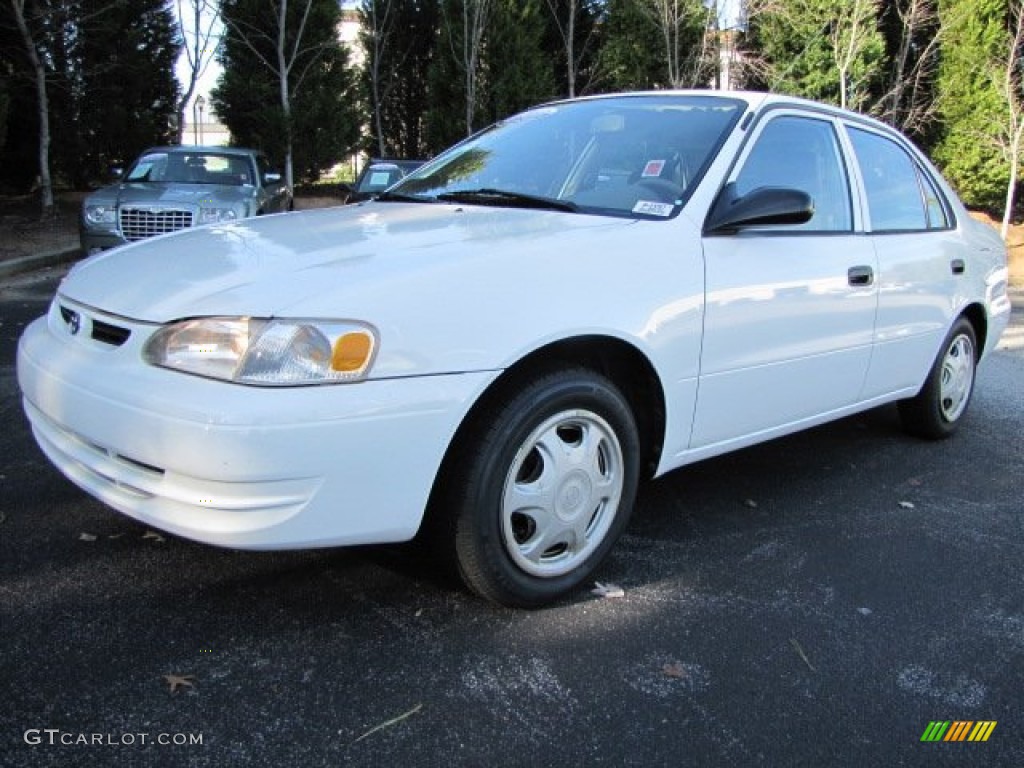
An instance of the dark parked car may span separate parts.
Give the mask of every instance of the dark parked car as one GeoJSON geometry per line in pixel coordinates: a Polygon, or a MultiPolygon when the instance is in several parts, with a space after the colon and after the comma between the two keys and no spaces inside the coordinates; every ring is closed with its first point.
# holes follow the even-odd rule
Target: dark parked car
{"type": "Polygon", "coordinates": [[[143,153],[117,183],[100,189],[85,199],[80,220],[81,245],[87,253],[199,225],[233,221],[257,215],[286,211],[292,209],[292,198],[279,173],[271,172],[263,154],[252,149],[219,147],[173,146],[150,148],[143,153]]]}
{"type": "Polygon", "coordinates": [[[410,173],[423,165],[424,161],[420,160],[385,159],[378,158],[370,160],[360,173],[355,182],[347,202],[352,203],[358,202],[372,198],[389,188],[410,173]]]}

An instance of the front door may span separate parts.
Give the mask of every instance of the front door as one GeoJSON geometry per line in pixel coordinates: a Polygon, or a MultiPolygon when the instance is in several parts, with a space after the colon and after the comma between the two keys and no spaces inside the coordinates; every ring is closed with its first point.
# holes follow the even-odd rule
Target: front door
{"type": "Polygon", "coordinates": [[[782,111],[759,123],[752,141],[730,176],[740,196],[758,187],[792,187],[809,193],[815,205],[814,217],[804,224],[750,228],[731,235],[705,236],[706,304],[699,388],[691,449],[712,451],[793,428],[858,402],[870,361],[877,300],[875,254],[868,237],[856,231],[850,183],[836,126],[831,119],[782,111]]]}

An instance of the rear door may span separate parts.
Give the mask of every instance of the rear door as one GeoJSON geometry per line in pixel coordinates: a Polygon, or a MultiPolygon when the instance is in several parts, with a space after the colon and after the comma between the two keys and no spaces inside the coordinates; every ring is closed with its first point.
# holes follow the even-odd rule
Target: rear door
{"type": "Polygon", "coordinates": [[[964,281],[967,255],[950,207],[927,170],[898,140],[867,125],[846,125],[864,188],[868,230],[877,256],[879,300],[875,347],[864,394],[868,398],[920,387],[951,322],[957,281],[964,281]]]}
{"type": "Polygon", "coordinates": [[[706,311],[698,398],[691,449],[709,449],[736,441],[747,442],[850,406],[859,400],[870,360],[877,299],[875,253],[868,238],[856,230],[859,220],[836,120],[824,114],[776,109],[760,121],[729,177],[740,196],[758,187],[796,188],[810,194],[816,208],[809,223],[744,229],[735,234],[704,236],[706,275],[706,311]]]}

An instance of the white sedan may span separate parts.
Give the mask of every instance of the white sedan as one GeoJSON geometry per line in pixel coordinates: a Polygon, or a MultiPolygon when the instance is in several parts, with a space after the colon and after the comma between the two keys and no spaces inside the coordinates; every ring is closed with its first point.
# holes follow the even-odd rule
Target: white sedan
{"type": "Polygon", "coordinates": [[[907,430],[927,438],[946,437],[964,420],[978,361],[994,347],[1008,319],[1006,252],[996,232],[973,220],[924,155],[895,131],[864,116],[792,98],[749,93],[657,92],[550,103],[503,121],[443,153],[376,200],[362,205],[211,225],[115,249],[79,263],[61,284],[47,315],[27,327],[19,346],[18,377],[35,437],[53,464],[88,493],[148,525],[211,544],[248,549],[304,548],[427,539],[476,593],[500,603],[530,607],[555,600],[588,578],[626,527],[640,479],[896,400],[907,430]]]}

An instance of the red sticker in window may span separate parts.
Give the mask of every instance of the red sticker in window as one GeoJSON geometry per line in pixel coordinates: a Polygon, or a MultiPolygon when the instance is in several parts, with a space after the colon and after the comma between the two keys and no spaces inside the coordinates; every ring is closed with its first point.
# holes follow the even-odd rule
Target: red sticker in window
{"type": "Polygon", "coordinates": [[[660,177],[665,165],[665,160],[649,160],[647,163],[642,173],[642,177],[660,177]]]}

